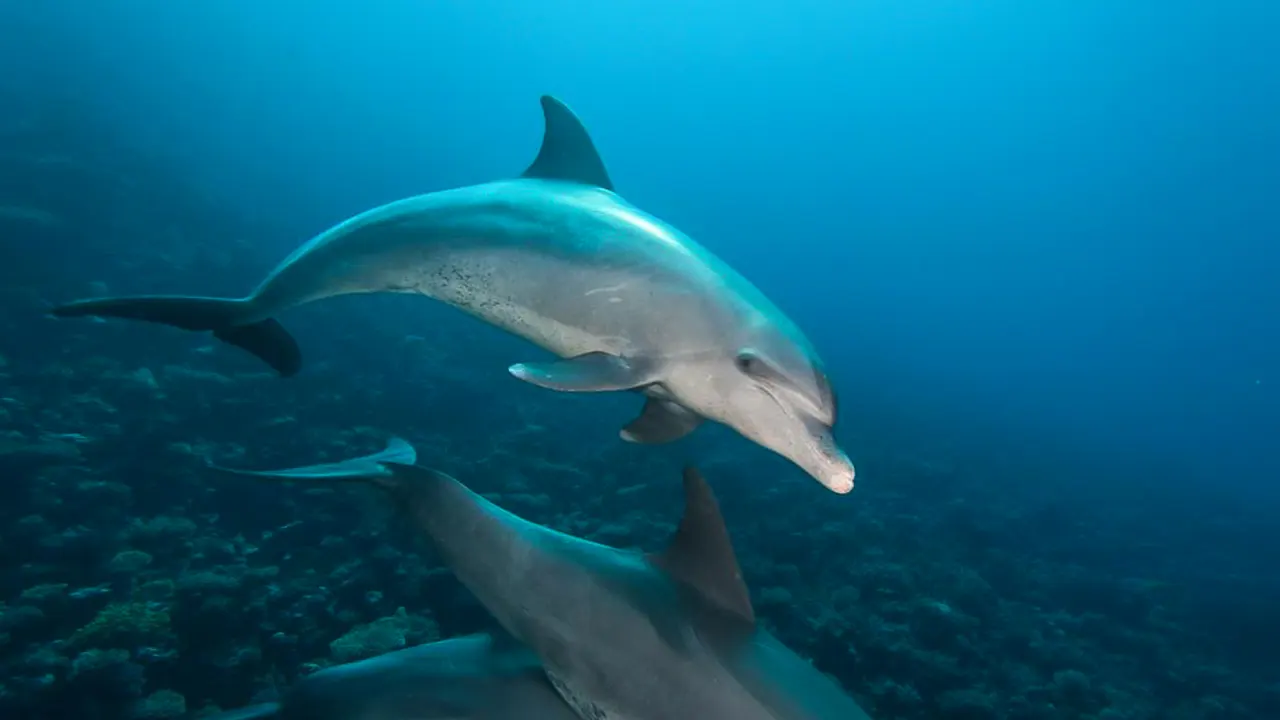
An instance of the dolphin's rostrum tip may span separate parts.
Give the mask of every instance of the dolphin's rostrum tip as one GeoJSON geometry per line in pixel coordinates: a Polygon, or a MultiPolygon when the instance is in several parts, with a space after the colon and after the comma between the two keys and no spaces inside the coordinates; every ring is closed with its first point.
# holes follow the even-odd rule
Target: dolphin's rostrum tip
{"type": "Polygon", "coordinates": [[[848,494],[853,490],[854,486],[855,473],[854,468],[850,466],[847,474],[842,473],[824,481],[824,485],[837,494],[848,494]]]}

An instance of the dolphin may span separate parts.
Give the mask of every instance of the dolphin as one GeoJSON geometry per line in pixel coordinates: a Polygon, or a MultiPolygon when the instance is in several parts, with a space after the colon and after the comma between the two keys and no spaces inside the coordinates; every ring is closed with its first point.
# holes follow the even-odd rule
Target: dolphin
{"type": "Polygon", "coordinates": [[[278,702],[263,703],[206,716],[206,720],[580,720],[549,683],[536,656],[510,638],[503,639],[481,634],[439,641],[321,670],[304,678],[286,691],[278,702]]]}
{"type": "Polygon", "coordinates": [[[430,296],[526,339],[556,355],[557,360],[516,363],[508,371],[521,380],[560,391],[639,391],[647,397],[640,414],[620,431],[624,441],[661,444],[686,436],[706,418],[719,422],[793,462],[831,490],[845,494],[853,488],[854,466],[831,436],[836,417],[836,399],[820,358],[800,329],[746,279],[678,229],[620,198],[586,129],[570,109],[554,97],[541,98],[545,127],[540,153],[520,177],[404,198],[363,212],[319,234],[289,255],[245,298],[146,296],[86,299],[52,308],[54,317],[91,316],[144,320],[206,333],[252,353],[288,377],[303,364],[297,343],[274,317],[289,308],[320,299],[355,293],[396,292],[430,296]]]}
{"type": "MultiPolygon", "coordinates": [[[[492,503],[442,472],[384,461],[385,472],[335,474],[333,479],[370,483],[389,493],[451,570],[508,633],[537,655],[552,686],[579,717],[594,720],[668,720],[675,718],[750,720],[868,720],[869,716],[839,686],[759,626],[717,502],[705,479],[692,466],[684,470],[685,513],[665,552],[649,555],[602,546],[522,519],[492,503]]],[[[264,477],[289,478],[287,471],[276,471],[264,477]]]]}

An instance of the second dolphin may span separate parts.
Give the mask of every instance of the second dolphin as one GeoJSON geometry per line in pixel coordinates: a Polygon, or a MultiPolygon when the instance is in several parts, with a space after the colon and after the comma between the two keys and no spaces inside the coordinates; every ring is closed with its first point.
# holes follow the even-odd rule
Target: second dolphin
{"type": "Polygon", "coordinates": [[[508,513],[441,472],[362,457],[316,473],[305,470],[258,471],[256,476],[287,480],[305,477],[370,483],[387,491],[439,553],[441,559],[505,629],[536,655],[553,687],[580,717],[607,720],[669,720],[674,717],[725,720],[868,720],[864,711],[833,682],[759,626],[726,527],[711,489],[695,469],[685,469],[685,513],[666,551],[649,555],[616,549],[560,533],[508,513]]]}

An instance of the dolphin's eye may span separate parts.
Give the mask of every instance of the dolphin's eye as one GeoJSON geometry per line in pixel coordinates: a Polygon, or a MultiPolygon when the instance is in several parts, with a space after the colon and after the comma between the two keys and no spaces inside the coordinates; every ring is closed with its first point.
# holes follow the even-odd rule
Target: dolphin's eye
{"type": "Polygon", "coordinates": [[[762,360],[753,352],[749,350],[745,350],[738,353],[735,359],[735,364],[740,371],[746,374],[756,377],[760,377],[764,369],[762,360]]]}

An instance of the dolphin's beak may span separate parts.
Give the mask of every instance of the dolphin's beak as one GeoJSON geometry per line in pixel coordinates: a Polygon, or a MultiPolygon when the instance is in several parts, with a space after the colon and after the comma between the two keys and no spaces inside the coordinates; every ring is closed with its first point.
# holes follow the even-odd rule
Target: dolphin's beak
{"type": "Polygon", "coordinates": [[[855,469],[851,460],[835,441],[830,428],[811,420],[805,423],[814,441],[815,460],[814,467],[807,468],[812,476],[830,490],[839,494],[848,494],[854,488],[855,469]]]}
{"type": "Polygon", "coordinates": [[[826,487],[837,494],[847,494],[854,488],[855,468],[844,452],[839,452],[841,462],[832,464],[831,471],[816,478],[826,487]]]}

